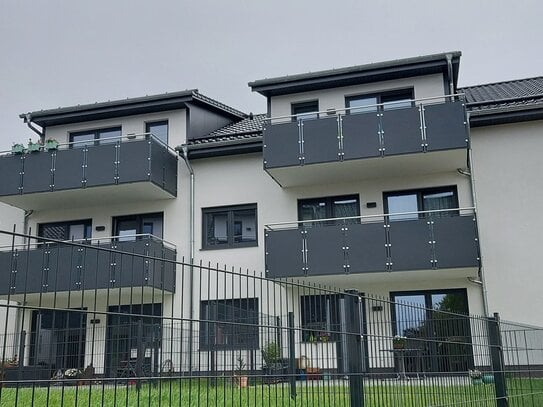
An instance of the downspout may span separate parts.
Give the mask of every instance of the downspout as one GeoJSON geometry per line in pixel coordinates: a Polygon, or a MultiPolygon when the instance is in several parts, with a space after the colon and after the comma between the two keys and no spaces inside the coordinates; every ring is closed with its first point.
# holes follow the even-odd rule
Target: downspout
{"type": "MultiPolygon", "coordinates": [[[[31,210],[25,210],[24,213],[23,232],[24,235],[28,235],[28,222],[30,217],[33,213],[35,211],[31,210]]],[[[27,237],[24,238],[24,243],[26,243],[27,239],[27,237]]]]}
{"type": "Polygon", "coordinates": [[[32,117],[30,113],[27,113],[24,117],[24,121],[31,130],[40,136],[40,139],[43,144],[45,137],[45,135],[42,128],[42,130],[40,130],[36,127],[32,125],[32,117]]]}
{"type": "Polygon", "coordinates": [[[194,258],[195,250],[194,227],[195,189],[195,177],[193,168],[188,158],[188,149],[186,144],[181,146],[176,147],[176,149],[185,163],[190,175],[189,198],[189,247],[190,257],[189,280],[189,287],[190,291],[189,296],[190,300],[189,311],[190,318],[189,333],[189,368],[192,372],[192,355],[193,329],[193,325],[192,321],[194,317],[194,258]]]}
{"type": "Polygon", "coordinates": [[[454,72],[452,64],[452,57],[451,53],[446,55],[447,66],[449,81],[449,89],[450,95],[454,95],[455,94],[454,83],[454,72]]]}
{"type": "MultiPolygon", "coordinates": [[[[480,285],[483,303],[484,316],[490,316],[488,302],[488,293],[484,271],[482,251],[480,240],[480,232],[477,207],[477,203],[475,183],[473,172],[473,165],[471,149],[471,143],[468,144],[468,158],[467,162],[468,166],[468,171],[460,169],[457,170],[459,174],[470,177],[470,186],[474,210],[476,217],[476,227],[479,250],[479,280],[467,279],[471,282],[480,285]]],[[[466,112],[466,117],[469,141],[471,140],[470,127],[469,125],[470,121],[470,117],[469,112],[466,112]]]]}

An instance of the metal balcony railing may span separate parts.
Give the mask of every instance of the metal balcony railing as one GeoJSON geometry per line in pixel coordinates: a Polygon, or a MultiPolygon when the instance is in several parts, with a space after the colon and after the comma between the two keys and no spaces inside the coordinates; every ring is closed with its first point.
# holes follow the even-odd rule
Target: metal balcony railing
{"type": "Polygon", "coordinates": [[[149,287],[174,293],[175,287],[175,274],[176,246],[150,234],[135,235],[65,241],[52,241],[40,238],[37,243],[22,245],[5,246],[0,248],[0,295],[10,295],[54,292],[67,292],[103,289],[114,289],[136,287],[149,287]]]}
{"type": "Polygon", "coordinates": [[[479,263],[479,251],[475,213],[473,208],[454,208],[441,210],[412,212],[277,223],[267,225],[265,235],[266,269],[269,277],[293,277],[360,273],[477,267],[479,263]]]}
{"type": "Polygon", "coordinates": [[[263,130],[264,140],[264,166],[268,169],[283,167],[389,156],[404,154],[421,153],[463,148],[467,148],[469,135],[464,102],[459,94],[397,102],[371,105],[360,107],[333,109],[313,113],[316,117],[302,118],[292,115],[268,118],[263,130]],[[409,102],[409,106],[404,105],[409,102]]]}
{"type": "Polygon", "coordinates": [[[100,139],[95,141],[63,143],[51,150],[42,145],[36,153],[26,151],[18,154],[11,152],[0,152],[0,172],[3,176],[3,181],[0,185],[0,196],[8,196],[87,188],[91,187],[124,184],[146,181],[155,184],[173,196],[177,196],[177,153],[151,133],[143,133],[100,139]]]}

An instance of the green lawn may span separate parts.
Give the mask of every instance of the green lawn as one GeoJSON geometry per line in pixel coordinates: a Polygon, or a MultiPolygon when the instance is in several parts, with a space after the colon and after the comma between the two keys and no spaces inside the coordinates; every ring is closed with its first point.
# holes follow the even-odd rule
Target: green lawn
{"type": "MultiPolygon", "coordinates": [[[[53,406],[171,406],[263,406],[270,407],[349,406],[349,391],[346,385],[333,384],[325,382],[311,382],[298,386],[296,399],[290,399],[289,386],[284,383],[270,386],[261,384],[240,389],[230,383],[222,383],[213,387],[204,379],[162,381],[156,386],[145,384],[139,390],[134,386],[119,385],[115,388],[99,385],[75,387],[71,386],[43,388],[3,388],[1,392],[0,406],[36,406],[40,407],[53,406]]],[[[365,386],[365,405],[375,407],[482,406],[495,407],[494,385],[447,385],[427,379],[414,385],[378,382],[365,386]]],[[[520,406],[536,407],[543,406],[543,379],[516,379],[508,381],[511,407],[520,406]]]]}

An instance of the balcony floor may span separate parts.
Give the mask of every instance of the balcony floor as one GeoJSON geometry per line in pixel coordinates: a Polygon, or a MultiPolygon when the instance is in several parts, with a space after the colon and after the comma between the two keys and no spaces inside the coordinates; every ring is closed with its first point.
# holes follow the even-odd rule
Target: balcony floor
{"type": "Polygon", "coordinates": [[[21,209],[28,210],[65,209],[77,207],[87,207],[95,205],[108,205],[139,201],[147,201],[176,198],[169,193],[152,182],[146,181],[131,183],[116,185],[109,185],[49,192],[31,193],[20,195],[1,196],[0,201],[21,209]]]}
{"type": "MultiPolygon", "coordinates": [[[[340,289],[351,289],[354,287],[364,287],[368,285],[385,285],[389,283],[400,284],[412,284],[461,279],[474,278],[478,277],[478,267],[468,267],[466,268],[461,268],[417,270],[384,272],[343,274],[339,275],[335,274],[318,276],[296,277],[296,281],[298,281],[302,284],[313,284],[326,286],[330,286],[340,289]]],[[[279,277],[276,281],[282,281],[279,277]]]]}
{"type": "Polygon", "coordinates": [[[267,172],[283,187],[293,187],[332,183],[384,178],[398,176],[413,176],[444,172],[455,171],[459,168],[465,168],[467,161],[467,149],[458,149],[423,153],[419,152],[412,154],[350,160],[341,162],[337,161],[333,162],[276,168],[268,168],[267,172]]]}

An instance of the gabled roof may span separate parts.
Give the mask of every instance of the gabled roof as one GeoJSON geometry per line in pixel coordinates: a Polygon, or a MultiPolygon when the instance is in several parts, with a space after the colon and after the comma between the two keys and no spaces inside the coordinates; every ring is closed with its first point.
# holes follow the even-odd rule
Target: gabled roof
{"type": "Polygon", "coordinates": [[[20,114],[20,118],[37,124],[42,127],[86,121],[148,113],[177,109],[186,107],[186,103],[194,103],[223,115],[236,119],[247,117],[244,113],[198,92],[197,88],[188,90],[118,100],[50,109],[20,114]]]}
{"type": "Polygon", "coordinates": [[[453,66],[453,75],[456,88],[461,51],[449,52],[367,64],[335,69],[291,75],[252,81],[248,85],[255,91],[267,96],[271,96],[344,86],[386,80],[436,73],[443,73],[448,76],[447,58],[450,58],[453,66]]]}
{"type": "Polygon", "coordinates": [[[496,124],[540,119],[543,118],[543,77],[536,77],[464,87],[458,91],[464,93],[466,100],[466,106],[470,114],[472,125],[496,124]]]}

